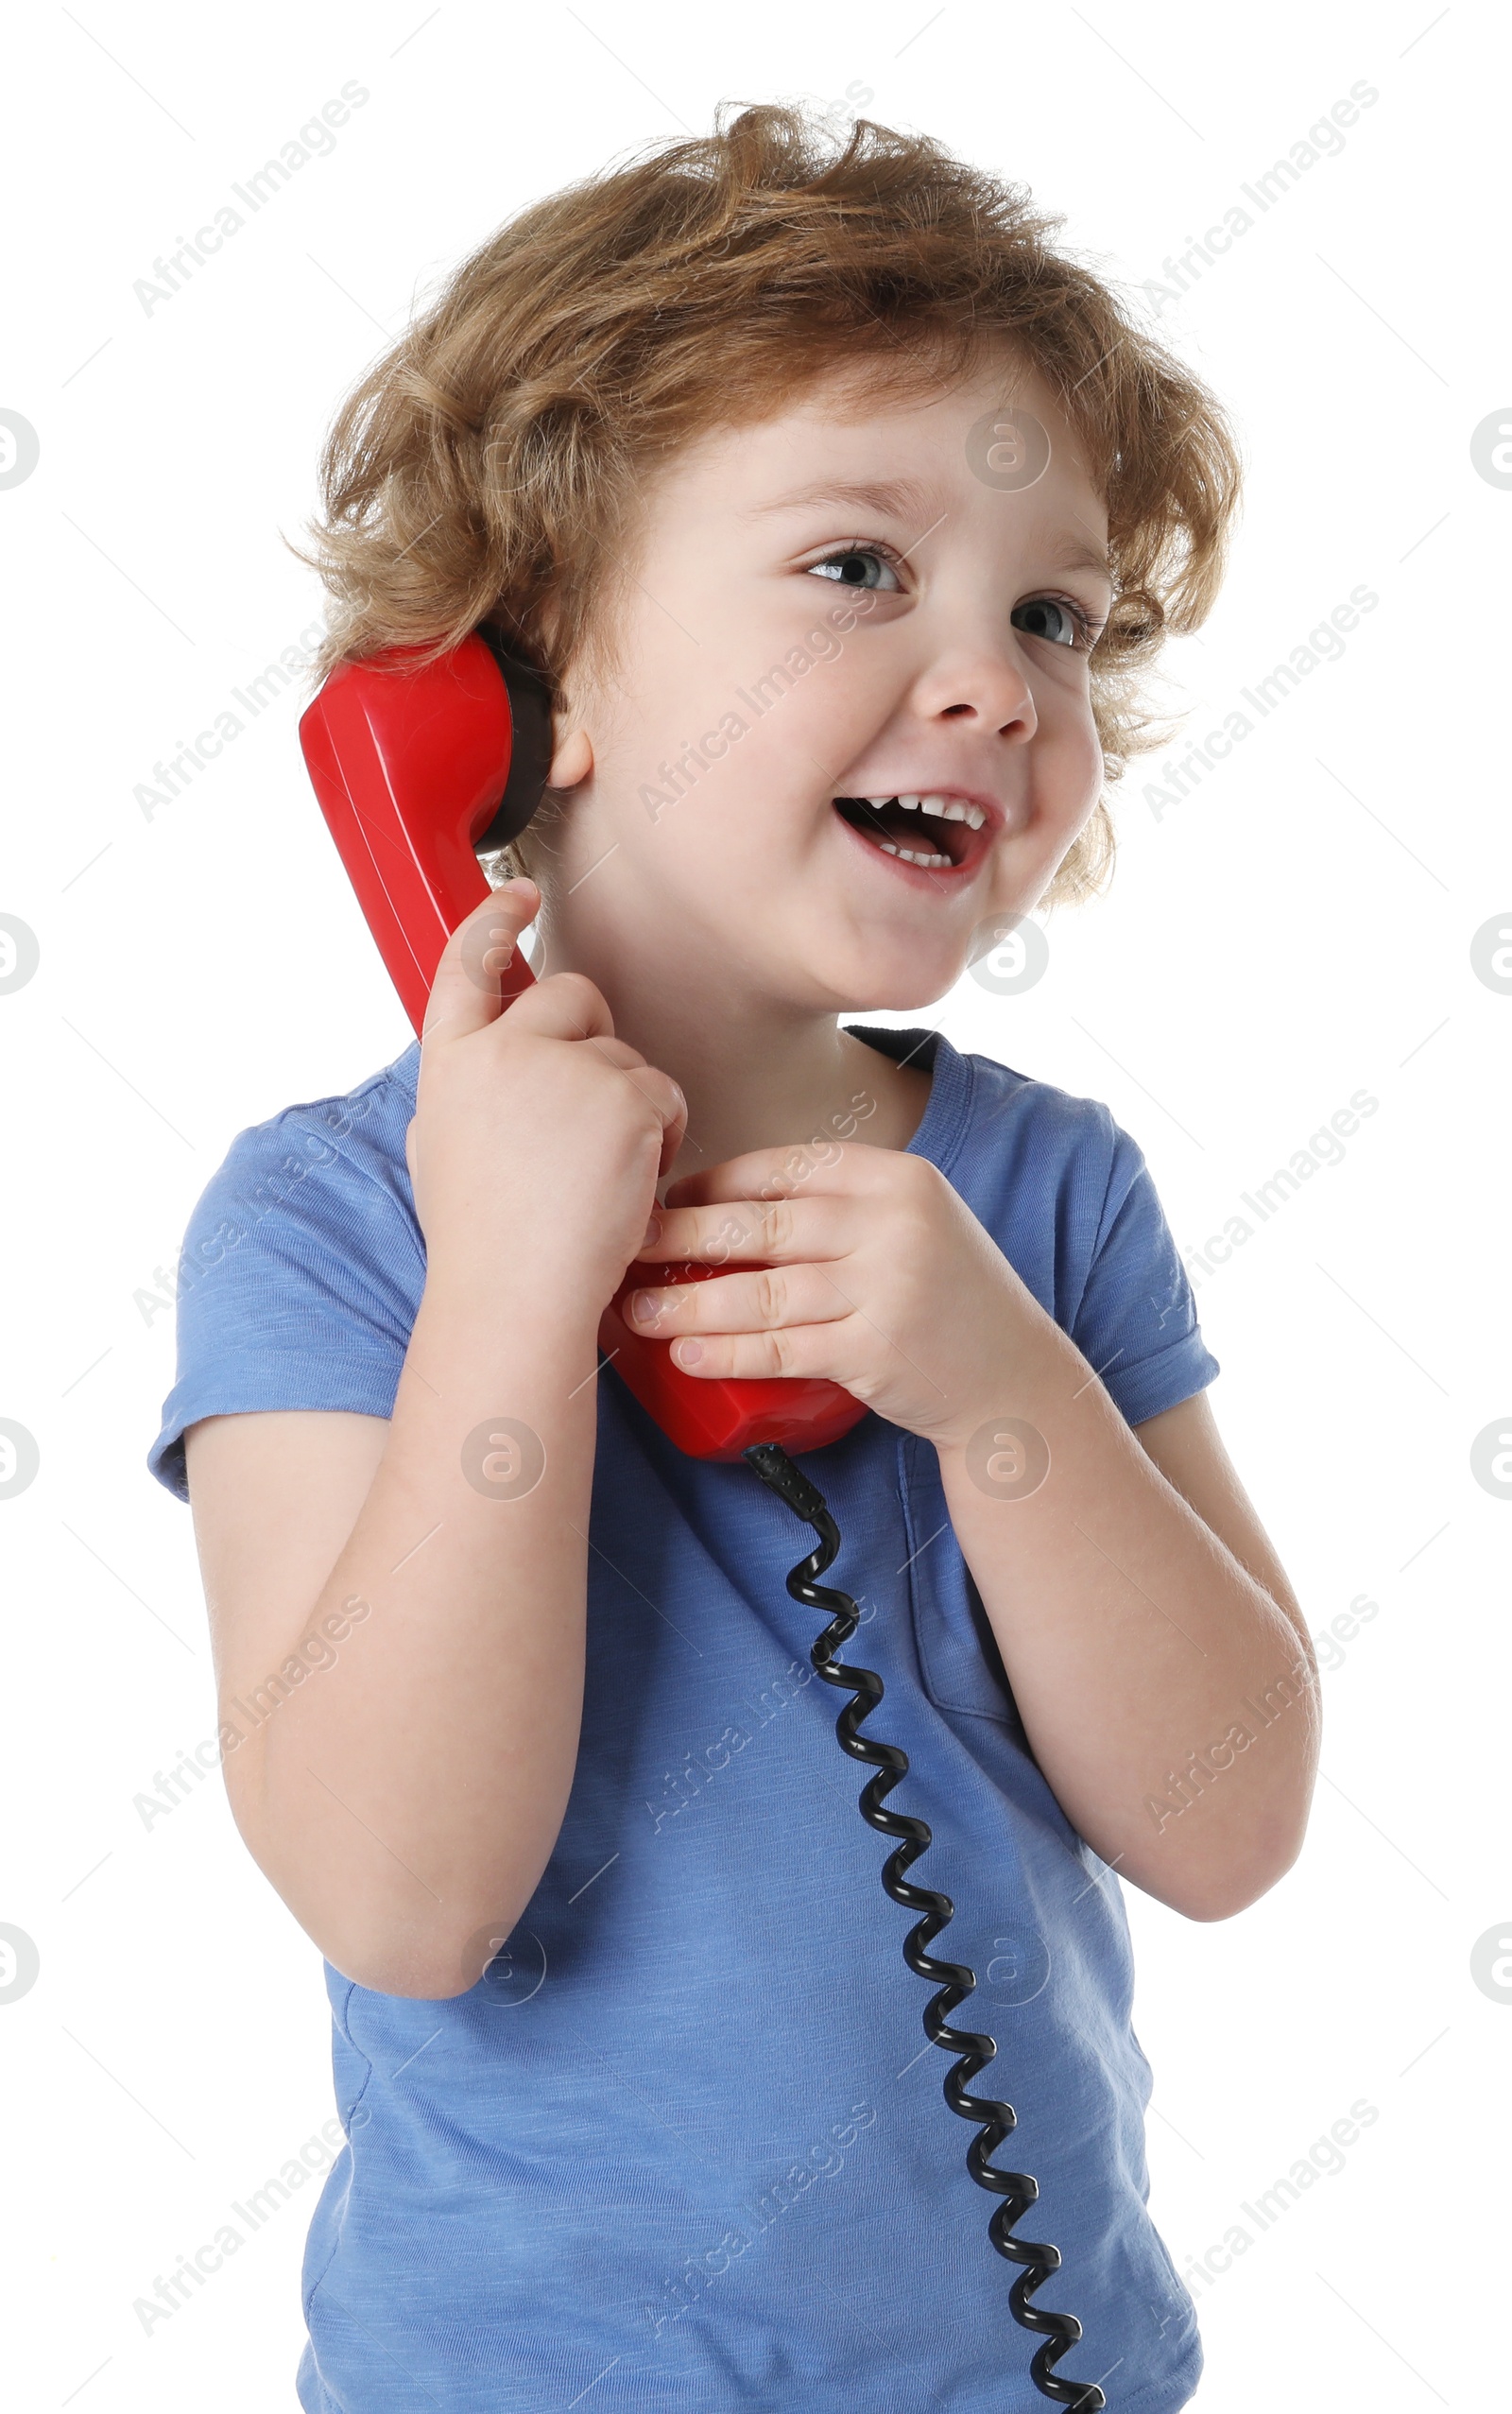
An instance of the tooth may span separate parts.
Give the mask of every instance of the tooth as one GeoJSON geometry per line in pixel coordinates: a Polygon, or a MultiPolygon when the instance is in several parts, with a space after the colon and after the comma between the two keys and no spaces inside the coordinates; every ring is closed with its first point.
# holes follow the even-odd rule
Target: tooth
{"type": "Polygon", "coordinates": [[[919,798],[919,807],[923,813],[930,816],[949,818],[949,810],[946,799],[936,795],[930,795],[919,798]]]}
{"type": "Polygon", "coordinates": [[[918,794],[903,794],[900,793],[896,800],[899,805],[906,809],[917,810],[920,808],[921,799],[918,794]]]}
{"type": "Polygon", "coordinates": [[[868,804],[876,808],[880,808],[890,802],[897,801],[892,795],[884,796],[868,797],[865,801],[868,804]]]}
{"type": "Polygon", "coordinates": [[[943,801],[942,807],[944,818],[955,820],[966,820],[968,808],[956,800],[943,801]]]}
{"type": "Polygon", "coordinates": [[[930,870],[954,869],[953,860],[948,854],[909,850],[879,836],[873,840],[879,849],[901,860],[930,870]]]}
{"type": "Polygon", "coordinates": [[[987,818],[983,810],[968,804],[965,809],[965,818],[971,828],[976,829],[984,826],[987,818]]]}

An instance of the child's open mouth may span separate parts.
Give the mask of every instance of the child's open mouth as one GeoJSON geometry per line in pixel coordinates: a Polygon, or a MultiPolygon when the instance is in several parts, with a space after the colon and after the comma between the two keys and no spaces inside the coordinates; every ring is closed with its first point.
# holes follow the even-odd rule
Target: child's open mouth
{"type": "Polygon", "coordinates": [[[954,795],[902,793],[889,797],[836,797],[832,802],[842,820],[872,847],[901,862],[936,876],[975,867],[990,843],[989,817],[980,806],[954,795]]]}

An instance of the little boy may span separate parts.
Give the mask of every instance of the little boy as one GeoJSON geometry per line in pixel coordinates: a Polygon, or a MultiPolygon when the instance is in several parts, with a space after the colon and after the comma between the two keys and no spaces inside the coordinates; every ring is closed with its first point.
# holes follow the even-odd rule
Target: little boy
{"type": "Polygon", "coordinates": [[[1110,856],[1103,783],[1141,743],[1138,674],[1211,603],[1238,484],[1219,407],[1051,239],[1025,198],[917,139],[863,122],[838,156],[796,110],[764,107],[541,202],[483,246],[346,405],[331,435],[318,557],[333,605],[322,670],[402,642],[445,648],[486,621],[543,669],[555,700],[548,801],[442,958],[421,1042],[343,1098],[294,1107],[239,1136],[194,1216],[180,1296],[180,1372],[151,1464],[193,1506],[215,1640],[228,1794],[248,1846],[326,1959],[345,2146],[309,2232],[299,2396],[308,2414],[779,2407],[812,2414],[1007,2414],[1056,2402],[1161,2414],[1188,2401],[1201,2368],[1193,2307],[1149,2219],[1124,1878],[1196,1920],[1228,1917],[1275,1883],[1300,1848],[1316,1753],[1316,1679],[1297,1603],[1220,1443],[1203,1391],[1217,1371],[1141,1150],[1105,1109],[918,1027],[843,1026],[840,1016],[933,1004],[1011,917],[1095,889],[1110,856]],[[955,2021],[999,2042],[977,2090],[1014,2104],[1010,2164],[1040,2182],[1020,2234],[1055,2241],[1063,2261],[1038,2299],[1083,2328],[1042,2393],[941,2082],[872,1835],[808,1656],[821,1623],[785,1590],[807,1538],[747,1468],[683,1457],[597,1354],[599,1317],[629,1267],[685,1259],[718,1270],[631,1304],[693,1378],[819,1375],[867,1405],[860,1423],[805,1463],[836,1516],[866,1661],[886,1687],[874,1729],[911,1763],[890,1807],[925,1818],[935,1839],[916,1876],[956,1906],[936,1948],[978,1976],[955,2021]],[[535,924],[537,985],[503,1010],[488,940],[535,924]]]}

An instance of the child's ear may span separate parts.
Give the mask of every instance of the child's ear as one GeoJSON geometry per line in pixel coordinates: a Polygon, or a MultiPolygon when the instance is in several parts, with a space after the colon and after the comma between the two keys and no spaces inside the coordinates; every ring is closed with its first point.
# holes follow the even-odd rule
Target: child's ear
{"type": "MultiPolygon", "coordinates": [[[[582,706],[573,701],[584,651],[582,645],[564,667],[557,687],[557,700],[552,718],[554,750],[546,785],[555,789],[566,789],[580,784],[594,768],[592,740],[576,716],[582,706]]],[[[541,610],[540,631],[548,650],[554,646],[560,620],[558,598],[547,597],[541,610]]]]}
{"type": "Polygon", "coordinates": [[[592,743],[587,730],[578,728],[564,735],[557,735],[547,784],[554,788],[569,788],[577,785],[592,772],[593,766],[592,743]]]}

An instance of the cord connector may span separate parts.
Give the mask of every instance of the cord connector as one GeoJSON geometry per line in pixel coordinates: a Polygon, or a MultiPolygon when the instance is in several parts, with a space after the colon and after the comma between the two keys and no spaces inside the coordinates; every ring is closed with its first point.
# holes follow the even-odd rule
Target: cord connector
{"type": "Polygon", "coordinates": [[[768,1486],[776,1491],[803,1520],[818,1529],[828,1514],[823,1495],[779,1444],[757,1443],[746,1449],[743,1456],[768,1486]]]}

